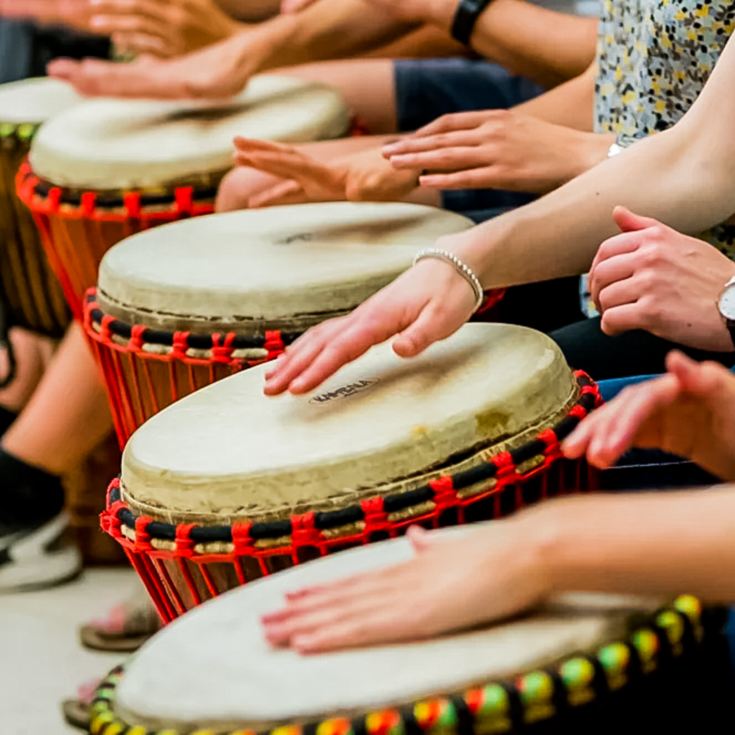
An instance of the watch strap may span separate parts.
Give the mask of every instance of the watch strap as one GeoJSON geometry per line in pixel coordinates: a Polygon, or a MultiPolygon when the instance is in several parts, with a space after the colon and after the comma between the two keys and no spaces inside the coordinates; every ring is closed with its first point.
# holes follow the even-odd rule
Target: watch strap
{"type": "Polygon", "coordinates": [[[469,45],[473,31],[479,17],[492,0],[460,0],[453,20],[451,30],[452,37],[459,42],[465,45],[469,45]]]}
{"type": "Polygon", "coordinates": [[[725,323],[730,335],[733,345],[734,350],[735,348],[735,321],[727,319],[726,318],[725,323]]]}

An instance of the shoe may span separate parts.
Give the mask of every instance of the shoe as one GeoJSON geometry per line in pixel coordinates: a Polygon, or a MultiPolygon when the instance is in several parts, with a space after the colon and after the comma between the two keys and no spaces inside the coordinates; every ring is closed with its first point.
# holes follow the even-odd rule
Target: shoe
{"type": "Polygon", "coordinates": [[[82,566],[81,556],[71,537],[68,520],[66,513],[62,512],[49,520],[35,525],[9,524],[0,522],[0,593],[42,588],[47,587],[71,580],[81,572],[82,566]]]}

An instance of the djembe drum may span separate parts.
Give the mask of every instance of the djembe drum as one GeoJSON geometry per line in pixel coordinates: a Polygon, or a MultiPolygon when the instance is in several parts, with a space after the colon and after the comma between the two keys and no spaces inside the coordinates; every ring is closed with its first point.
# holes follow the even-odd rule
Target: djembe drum
{"type": "Polygon", "coordinates": [[[171,221],[212,212],[218,183],[232,164],[232,139],[237,135],[298,142],[338,137],[349,130],[349,114],[338,93],[324,86],[287,77],[267,76],[253,78],[242,95],[222,103],[101,100],[88,102],[60,116],[43,128],[33,142],[29,162],[18,175],[18,194],[31,210],[75,316],[81,318],[83,294],[95,285],[100,259],[112,245],[140,230],[171,221]]]}
{"type": "Polygon", "coordinates": [[[695,597],[681,596],[670,606],[639,598],[596,595],[561,596],[530,616],[416,643],[382,646],[310,656],[268,646],[263,636],[259,617],[283,605],[286,593],[406,561],[412,556],[408,542],[399,539],[340,554],[274,575],[211,601],[157,634],[127,665],[114,671],[100,687],[92,706],[91,733],[99,735],[118,733],[188,735],[196,733],[266,735],[476,735],[529,732],[583,734],[699,731],[695,729],[659,730],[668,712],[670,724],[702,721],[723,686],[717,684],[706,654],[719,647],[721,618],[715,611],[703,610],[695,597]]]}
{"type": "Polygon", "coordinates": [[[32,219],[26,207],[18,200],[15,190],[15,177],[22,162],[40,125],[56,115],[79,103],[80,99],[68,84],[55,80],[38,78],[0,86],[0,285],[8,313],[9,324],[20,326],[53,337],[61,336],[68,322],[68,311],[57,279],[50,268],[32,219]]]}
{"type": "Polygon", "coordinates": [[[598,401],[597,389],[584,374],[573,375],[555,344],[547,336],[519,326],[471,323],[410,361],[398,358],[387,343],[376,347],[340,371],[311,396],[266,398],[262,391],[264,365],[246,370],[192,394],[157,414],[133,434],[124,451],[121,478],[110,486],[102,527],[122,544],[164,620],[169,620],[219,592],[313,557],[398,534],[411,524],[445,525],[500,516],[541,498],[588,485],[580,464],[560,459],[559,442],[598,401]]]}
{"type": "Polygon", "coordinates": [[[471,227],[470,219],[427,206],[402,204],[340,203],[291,206],[216,215],[173,224],[134,236],[110,249],[101,263],[97,293],[91,293],[85,307],[85,328],[95,347],[103,369],[121,445],[147,419],[172,402],[216,380],[280,354],[286,345],[314,324],[350,311],[409,267],[416,251],[437,237],[471,227]]]}

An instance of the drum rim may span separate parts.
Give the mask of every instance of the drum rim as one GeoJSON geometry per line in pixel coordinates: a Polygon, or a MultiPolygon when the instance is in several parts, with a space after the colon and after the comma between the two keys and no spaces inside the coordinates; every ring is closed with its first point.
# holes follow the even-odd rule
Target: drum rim
{"type": "Polygon", "coordinates": [[[19,169],[16,181],[17,195],[35,213],[47,211],[55,213],[61,205],[76,211],[79,210],[85,215],[91,216],[96,209],[107,210],[125,209],[130,211],[130,216],[135,217],[139,208],[171,206],[184,211],[193,207],[195,201],[198,206],[196,214],[206,214],[212,212],[219,184],[226,171],[212,172],[202,176],[203,183],[163,185],[156,189],[91,190],[87,189],[75,189],[57,185],[41,178],[34,173],[27,158],[19,169]]]}
{"type": "MultiPolygon", "coordinates": [[[[85,301],[85,323],[89,335],[106,345],[114,347],[121,347],[126,350],[142,350],[146,344],[170,352],[194,350],[205,351],[225,350],[228,354],[228,361],[238,358],[231,353],[237,350],[260,349],[267,351],[264,355],[254,358],[248,356],[241,358],[244,364],[259,363],[277,356],[303,333],[303,331],[288,331],[277,329],[266,329],[261,336],[245,335],[234,330],[226,332],[214,329],[210,331],[193,331],[183,330],[171,331],[142,324],[134,324],[105,313],[97,302],[97,288],[88,289],[85,301]],[[105,331],[110,334],[112,338],[105,338],[105,331]],[[115,336],[124,342],[115,341],[115,336]]],[[[332,316],[338,316],[342,313],[336,313],[332,316]]]]}
{"type": "MultiPolygon", "coordinates": [[[[152,541],[180,545],[187,555],[216,558],[218,553],[196,551],[196,544],[234,544],[235,551],[253,546],[258,542],[275,542],[273,549],[291,547],[294,535],[321,536],[322,532],[329,533],[331,543],[338,543],[354,534],[341,534],[337,531],[379,516],[387,519],[389,515],[424,508],[427,503],[434,503],[436,513],[464,504],[459,494],[463,489],[496,480],[488,494],[494,494],[509,484],[529,479],[542,468],[561,458],[559,444],[600,401],[599,388],[584,371],[575,371],[574,376],[580,393],[565,417],[539,433],[536,438],[488,459],[480,465],[461,470],[454,475],[444,474],[415,489],[374,496],[335,510],[315,511],[292,515],[284,519],[235,523],[220,526],[158,521],[144,515],[136,515],[122,499],[119,478],[114,479],[108,489],[106,507],[101,516],[103,529],[122,543],[134,544],[136,548],[156,551],[152,541]],[[135,533],[135,542],[127,538],[125,530],[135,533]]],[[[483,499],[488,493],[479,492],[467,498],[467,505],[483,499]]],[[[415,517],[424,516],[425,512],[416,512],[415,517]]],[[[311,538],[314,543],[319,543],[319,538],[311,538]]],[[[231,552],[223,552],[224,556],[230,557],[231,552]]]]}
{"type": "Polygon", "coordinates": [[[479,683],[475,686],[441,695],[428,696],[381,710],[367,709],[314,721],[275,724],[262,729],[213,729],[164,727],[154,730],[127,722],[115,713],[115,692],[125,673],[125,664],[116,667],[99,685],[91,706],[90,732],[94,735],[135,731],[136,735],[154,735],[163,731],[170,735],[280,735],[352,735],[356,733],[400,735],[407,732],[432,734],[435,728],[458,735],[472,735],[476,732],[509,732],[536,722],[548,720],[569,710],[586,705],[626,688],[697,649],[711,635],[722,629],[723,623],[720,607],[704,608],[700,600],[692,595],[682,594],[653,613],[643,616],[640,622],[632,621],[627,635],[601,644],[591,652],[572,652],[553,665],[528,671],[510,680],[496,679],[479,683]]]}

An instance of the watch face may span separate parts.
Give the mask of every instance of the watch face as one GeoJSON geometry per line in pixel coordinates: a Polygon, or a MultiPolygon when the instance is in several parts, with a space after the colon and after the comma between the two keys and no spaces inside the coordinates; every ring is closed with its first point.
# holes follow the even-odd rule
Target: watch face
{"type": "Polygon", "coordinates": [[[722,294],[719,301],[719,310],[723,317],[729,321],[735,321],[735,284],[729,284],[725,289],[722,294]]]}

